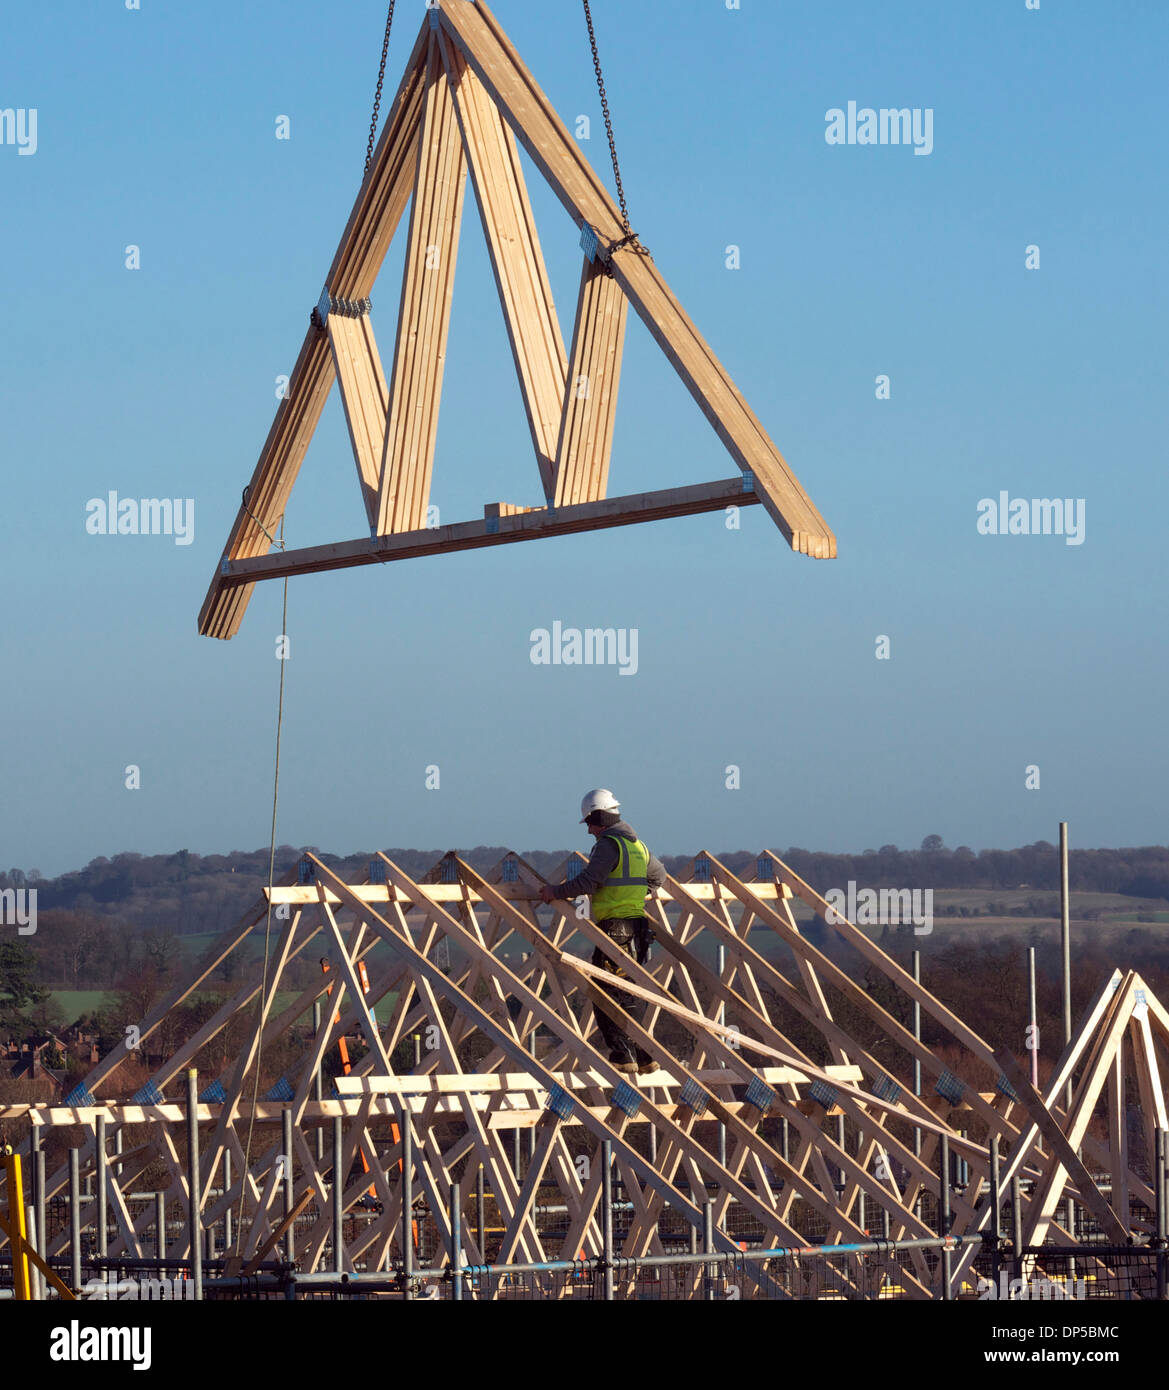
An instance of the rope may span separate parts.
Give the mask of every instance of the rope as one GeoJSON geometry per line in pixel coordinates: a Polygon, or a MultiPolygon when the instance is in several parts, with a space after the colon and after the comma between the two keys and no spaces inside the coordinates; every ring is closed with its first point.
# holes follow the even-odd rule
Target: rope
{"type": "Polygon", "coordinates": [[[589,0],[583,0],[583,4],[600,99],[606,130],[625,237],[611,248],[610,254],[629,244],[644,254],[648,254],[647,248],[641,245],[630,223],[617,152],[611,117],[590,7],[589,0]]]}
{"type": "MultiPolygon", "coordinates": [[[[268,998],[268,981],[270,961],[270,943],[272,920],[272,891],[274,884],[274,869],[285,676],[286,657],[281,657],[276,732],[274,779],[268,876],[268,898],[264,942],[264,952],[256,1051],[251,1110],[244,1152],[244,1161],[236,1223],[235,1254],[240,1255],[242,1237],[242,1219],[248,1178],[262,1061],[263,1037],[271,1002],[268,998]]],[[[287,636],[287,604],[288,576],[284,578],[281,632],[282,638],[287,636]]],[[[281,517],[280,536],[272,542],[284,549],[283,522],[281,517]]],[[[284,1160],[291,1166],[293,1156],[287,1155],[284,1160]]]]}
{"type": "Polygon", "coordinates": [[[388,49],[395,5],[395,0],[390,0],[388,11],[378,77],[374,100],[364,168],[364,174],[368,175],[371,165],[386,66],[388,49]]]}

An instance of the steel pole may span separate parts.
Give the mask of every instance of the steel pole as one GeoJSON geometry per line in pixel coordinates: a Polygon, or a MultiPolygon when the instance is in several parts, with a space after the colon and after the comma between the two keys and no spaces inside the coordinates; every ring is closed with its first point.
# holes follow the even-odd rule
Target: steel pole
{"type": "MultiPolygon", "coordinates": [[[[316,1128],[315,1146],[318,1166],[322,1166],[324,1161],[324,1149],[325,1143],[324,1126],[319,1124],[316,1128]]],[[[320,1104],[323,1100],[323,1080],[321,1067],[318,1063],[314,1076],[314,1098],[320,1104]]],[[[322,1021],[321,1003],[319,999],[313,1003],[313,1026],[314,1038],[319,1038],[322,1021]]]]}
{"type": "MultiPolygon", "coordinates": [[[[1061,822],[1059,828],[1060,875],[1061,889],[1061,949],[1064,1037],[1065,1047],[1070,1043],[1072,1031],[1071,993],[1070,935],[1069,869],[1068,854],[1068,823],[1061,822]]],[[[1065,1093],[1065,1107],[1070,1110],[1072,1099],[1072,1083],[1068,1081],[1065,1093]]]]}
{"type": "Polygon", "coordinates": [[[1014,1255],[1015,1278],[1021,1280],[1023,1268],[1022,1241],[1022,1232],[1023,1228],[1021,1198],[1021,1182],[1017,1172],[1011,1180],[1012,1226],[1012,1244],[1014,1255]]]}
{"type": "Polygon", "coordinates": [[[1031,1084],[1038,1089],[1038,1043],[1037,1012],[1036,959],[1036,949],[1032,945],[1028,950],[1028,1014],[1029,1022],[1028,1049],[1030,1053],[1031,1084]]]}
{"type": "Polygon", "coordinates": [[[990,1175],[993,1241],[991,1251],[992,1280],[997,1291],[999,1281],[1001,1226],[1001,1166],[997,1135],[990,1134],[990,1150],[991,1162],[990,1175]]]}
{"type": "Polygon", "coordinates": [[[404,1104],[401,1119],[402,1149],[402,1225],[401,1232],[403,1267],[403,1295],[405,1301],[413,1301],[411,1282],[413,1272],[413,1193],[412,1188],[413,1166],[413,1143],[411,1113],[408,1104],[404,1104]]]}
{"type": "MultiPolygon", "coordinates": [[[[46,1179],[45,1156],[42,1146],[40,1125],[32,1125],[31,1130],[31,1168],[33,1203],[33,1236],[38,1254],[46,1259],[47,1250],[45,1240],[45,1183],[46,1179]]],[[[32,1275],[36,1290],[36,1297],[43,1301],[47,1295],[47,1284],[39,1269],[34,1265],[32,1269],[32,1275]]]]}
{"type": "MultiPolygon", "coordinates": [[[[721,1166],[725,1168],[727,1161],[727,1134],[725,1124],[720,1121],[718,1127],[718,1160],[721,1166]]],[[[717,972],[720,982],[725,983],[724,977],[726,964],[726,946],[720,941],[717,945],[717,972]]],[[[717,1021],[721,1026],[725,1026],[725,1003],[720,1002],[718,1006],[717,1021]]]]}
{"type": "MultiPolygon", "coordinates": [[[[916,1041],[921,1041],[921,1008],[920,1003],[916,998],[913,1003],[913,1034],[916,1041]]],[[[916,1097],[921,1097],[922,1073],[921,1059],[915,1056],[914,1063],[914,1092],[916,1097]]],[[[912,951],[912,968],[914,982],[920,985],[921,977],[920,965],[921,961],[920,951],[916,949],[912,951]]],[[[915,1126],[914,1133],[914,1155],[920,1157],[922,1144],[922,1130],[915,1126]]]]}
{"type": "Polygon", "coordinates": [[[95,1132],[95,1174],[97,1217],[97,1252],[99,1257],[103,1259],[107,1256],[107,1204],[108,1198],[106,1152],[106,1118],[104,1114],[99,1114],[96,1119],[95,1132]]]}
{"type": "Polygon", "coordinates": [[[450,1253],[452,1277],[452,1300],[463,1301],[463,1282],[461,1274],[462,1253],[461,1248],[462,1239],[461,1222],[461,1200],[459,1184],[453,1181],[450,1186],[450,1228],[451,1232],[450,1253]]]}
{"type": "Polygon", "coordinates": [[[614,1273],[613,1266],[614,1248],[612,1174],[612,1141],[607,1139],[602,1142],[602,1182],[603,1294],[604,1301],[614,1301],[614,1273]]]}
{"type": "Polygon", "coordinates": [[[166,1226],[166,1195],[164,1191],[156,1191],[155,1196],[156,1248],[156,1255],[158,1259],[165,1260],[167,1251],[166,1226]]]}
{"type": "Polygon", "coordinates": [[[487,1264],[486,1243],[485,1179],[483,1166],[480,1162],[478,1167],[476,1189],[477,1240],[480,1263],[487,1264]]]}
{"type": "MultiPolygon", "coordinates": [[[[286,1106],[282,1111],[283,1189],[283,1203],[285,1220],[289,1216],[295,1206],[295,1193],[293,1171],[292,1109],[286,1106]]],[[[285,1237],[286,1247],[286,1257],[290,1264],[295,1264],[296,1252],[294,1226],[294,1222],[289,1224],[285,1237]]]]}
{"type": "Polygon", "coordinates": [[[68,1161],[69,1173],[70,1233],[71,1285],[75,1293],[80,1293],[82,1281],[81,1250],[81,1234],[82,1224],[80,1206],[80,1154],[78,1148],[70,1148],[68,1161]]]}
{"type": "Polygon", "coordinates": [[[202,1275],[202,1263],[200,1165],[198,1119],[197,1070],[191,1067],[187,1072],[187,1135],[189,1191],[188,1200],[188,1234],[191,1253],[191,1264],[196,1302],[203,1299],[202,1275]]]}
{"type": "MultiPolygon", "coordinates": [[[[950,1179],[950,1157],[949,1136],[943,1133],[940,1137],[939,1156],[939,1235],[944,1238],[949,1236],[951,1224],[950,1179]]],[[[941,1261],[942,1277],[942,1301],[952,1301],[952,1251],[947,1248],[942,1251],[941,1261]]]]}
{"type": "MultiPolygon", "coordinates": [[[[226,1255],[230,1251],[233,1235],[233,1219],[230,1199],[225,1204],[224,1221],[224,1249],[226,1255]]],[[[223,1155],[223,1182],[225,1198],[230,1191],[232,1184],[232,1156],[230,1150],[225,1148],[223,1155]]]]}
{"type": "MultiPolygon", "coordinates": [[[[710,1198],[703,1203],[703,1236],[704,1254],[709,1255],[715,1254],[714,1245],[713,1202],[710,1198]]],[[[713,1270],[713,1264],[706,1264],[704,1268],[704,1301],[714,1301],[715,1296],[713,1270]]]]}
{"type": "Polygon", "coordinates": [[[1167,1150],[1169,1146],[1169,1130],[1157,1129],[1155,1133],[1155,1212],[1158,1250],[1157,1269],[1158,1299],[1163,1300],[1169,1299],[1169,1254],[1166,1249],[1169,1239],[1169,1194],[1167,1190],[1167,1150]]]}
{"type": "Polygon", "coordinates": [[[334,1272],[339,1275],[343,1272],[343,1193],[344,1177],[342,1171],[342,1154],[343,1148],[342,1117],[338,1115],[333,1118],[332,1215],[333,1225],[333,1264],[334,1272]]]}

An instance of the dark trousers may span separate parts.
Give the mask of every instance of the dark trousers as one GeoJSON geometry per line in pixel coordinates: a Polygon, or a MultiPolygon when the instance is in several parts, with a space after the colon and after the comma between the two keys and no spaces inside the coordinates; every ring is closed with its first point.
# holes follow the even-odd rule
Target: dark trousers
{"type": "MultiPolygon", "coordinates": [[[[639,964],[644,965],[648,962],[653,936],[649,923],[644,917],[633,919],[605,919],[598,924],[610,939],[639,964]]],[[[610,1053],[615,1053],[641,1064],[652,1060],[646,1052],[632,1041],[609,1015],[598,1006],[595,1011],[599,1028],[610,1053]]],[[[594,981],[596,988],[603,991],[637,1023],[642,1024],[648,1002],[613,986],[594,981]]],[[[619,977],[625,972],[597,947],[592,955],[592,964],[619,977]]]]}

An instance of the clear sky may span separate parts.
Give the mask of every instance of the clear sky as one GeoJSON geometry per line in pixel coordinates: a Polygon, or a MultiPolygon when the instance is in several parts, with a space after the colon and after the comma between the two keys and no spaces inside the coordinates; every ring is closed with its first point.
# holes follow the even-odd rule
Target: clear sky
{"type": "MultiPolygon", "coordinates": [[[[760,507],[731,530],[722,514],[293,580],[278,840],[345,853],[382,846],[551,848],[588,843],[576,824],[583,791],[608,785],[654,849],[915,847],[927,833],[976,848],[1051,840],[1066,818],[1074,847],[1165,842],[1167,467],[1164,73],[1169,10],[1160,0],[933,3],[593,0],[631,217],[669,284],[735,379],[839,539],[836,561],[795,556],[760,507]],[[532,664],[532,630],[562,626],[637,629],[638,669],[532,664]],[[980,535],[980,499],[1083,498],[1081,544],[1056,535],[980,535]],[[827,112],[850,104],[929,112],[933,147],[827,143],[827,112]]],[[[358,189],[384,21],[382,0],[186,0],[50,0],[6,9],[0,63],[0,221],[5,328],[0,371],[5,659],[0,860],[52,875],[114,853],[254,849],[269,838],[281,586],[260,585],[238,636],[226,644],[196,635],[197,614],[358,189]],[[194,539],[87,534],[87,501],[108,495],[194,499],[194,539]]],[[[489,501],[543,502],[473,196],[467,194],[432,496],[445,522],[475,518],[489,501]]],[[[609,489],[614,494],[733,476],[736,467],[638,320],[631,316],[609,489]]],[[[611,179],[581,6],[496,0],[495,11],[566,124],[591,117],[587,157],[611,179]]],[[[367,529],[335,390],[286,513],[290,546],[357,538],[367,529]]],[[[581,265],[575,227],[528,165],[529,182],[566,339],[581,265]]],[[[373,323],[389,362],[406,222],[373,293],[373,323]]],[[[386,78],[392,94],[423,15],[421,0],[399,0],[386,78]]]]}

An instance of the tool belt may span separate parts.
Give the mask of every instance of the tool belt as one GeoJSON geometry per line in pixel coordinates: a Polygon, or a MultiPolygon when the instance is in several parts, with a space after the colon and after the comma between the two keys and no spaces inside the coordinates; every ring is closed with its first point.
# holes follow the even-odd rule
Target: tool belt
{"type": "MultiPolygon", "coordinates": [[[[640,964],[645,964],[650,948],[655,938],[650,922],[644,917],[632,918],[609,918],[600,920],[598,924],[608,937],[640,964]]],[[[620,967],[606,957],[598,949],[597,956],[602,957],[596,963],[612,973],[620,975],[625,973],[620,967]]]]}

